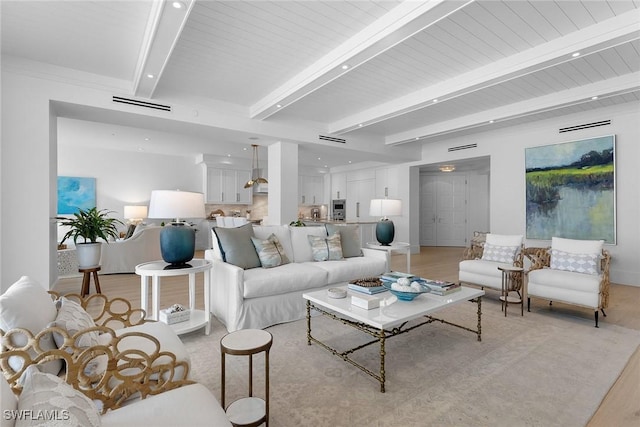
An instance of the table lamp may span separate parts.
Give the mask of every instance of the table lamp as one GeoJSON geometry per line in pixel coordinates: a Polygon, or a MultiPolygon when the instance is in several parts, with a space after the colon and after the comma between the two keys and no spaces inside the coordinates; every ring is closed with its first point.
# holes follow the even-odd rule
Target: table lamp
{"type": "Polygon", "coordinates": [[[395,230],[393,222],[387,218],[390,216],[400,216],[402,213],[402,207],[401,200],[397,199],[372,199],[370,203],[370,216],[381,217],[381,218],[376,225],[376,238],[381,245],[388,246],[394,241],[395,230]]]}
{"type": "Polygon", "coordinates": [[[160,243],[161,253],[164,261],[170,264],[167,268],[181,268],[188,267],[187,262],[194,258],[195,246],[195,230],[180,218],[204,218],[205,214],[203,193],[174,190],[153,190],[151,195],[148,218],[162,219],[172,219],[171,223],[162,228],[160,235],[160,243]]]}
{"type": "Polygon", "coordinates": [[[148,213],[147,206],[130,205],[128,206],[124,206],[124,218],[128,220],[132,224],[138,224],[142,222],[146,218],[148,213]]]}

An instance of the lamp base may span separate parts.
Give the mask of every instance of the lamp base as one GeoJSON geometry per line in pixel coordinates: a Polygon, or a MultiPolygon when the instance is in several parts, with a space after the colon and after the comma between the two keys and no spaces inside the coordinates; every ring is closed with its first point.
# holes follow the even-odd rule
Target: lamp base
{"type": "Polygon", "coordinates": [[[192,227],[188,226],[183,223],[173,223],[164,227],[160,233],[160,245],[162,257],[165,262],[171,264],[170,268],[185,268],[187,262],[193,259],[195,251],[195,231],[192,227]]]}
{"type": "Polygon", "coordinates": [[[395,231],[394,225],[392,221],[388,219],[383,219],[376,224],[376,238],[380,244],[384,246],[388,246],[392,243],[394,239],[395,231]]]}

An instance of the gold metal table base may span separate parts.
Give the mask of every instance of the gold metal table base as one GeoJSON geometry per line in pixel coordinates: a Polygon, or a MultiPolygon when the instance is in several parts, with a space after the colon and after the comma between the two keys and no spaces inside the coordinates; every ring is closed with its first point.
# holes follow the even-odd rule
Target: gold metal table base
{"type": "Polygon", "coordinates": [[[473,329],[460,325],[452,323],[442,319],[426,315],[422,316],[425,320],[420,323],[404,328],[409,321],[404,322],[399,326],[388,330],[375,328],[366,324],[341,317],[315,305],[308,299],[306,305],[307,312],[306,316],[307,322],[307,341],[309,346],[313,342],[319,345],[334,355],[356,367],[380,382],[380,392],[385,393],[385,341],[388,338],[406,333],[421,326],[435,322],[439,322],[466,330],[477,334],[477,341],[481,341],[481,297],[469,301],[477,303],[477,329],[473,329]],[[311,335],[311,310],[312,308],[323,315],[352,327],[375,338],[375,339],[355,347],[342,351],[335,349],[311,335]],[[349,356],[356,351],[369,346],[378,342],[380,346],[380,369],[379,373],[374,372],[359,363],[349,356]]]}

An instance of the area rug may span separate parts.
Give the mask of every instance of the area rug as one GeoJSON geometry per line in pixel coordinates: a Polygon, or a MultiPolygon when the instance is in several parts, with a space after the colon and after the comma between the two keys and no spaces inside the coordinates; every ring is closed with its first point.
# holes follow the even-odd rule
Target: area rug
{"type": "MultiPolygon", "coordinates": [[[[498,300],[483,299],[482,341],[478,342],[473,333],[437,322],[387,340],[386,351],[386,392],[382,394],[376,380],[317,345],[307,345],[305,320],[273,326],[267,329],[273,336],[273,346],[270,353],[270,426],[585,426],[640,343],[640,332],[602,322],[597,330],[591,320],[544,307],[520,316],[519,307],[512,307],[505,318],[498,300]]],[[[220,400],[220,339],[227,331],[214,319],[211,335],[205,336],[201,331],[182,336],[192,358],[192,378],[208,387],[220,400]]],[[[326,340],[337,348],[347,348],[365,341],[363,334],[323,316],[314,316],[312,325],[314,336],[326,340]]],[[[227,356],[226,403],[247,395],[248,387],[248,365],[246,357],[227,356]]],[[[437,314],[444,319],[471,327],[476,325],[476,304],[469,303],[449,308],[437,314]]],[[[379,369],[379,346],[373,345],[355,353],[353,357],[375,372],[379,369]]],[[[254,356],[254,395],[264,397],[264,355],[254,356]]]]}

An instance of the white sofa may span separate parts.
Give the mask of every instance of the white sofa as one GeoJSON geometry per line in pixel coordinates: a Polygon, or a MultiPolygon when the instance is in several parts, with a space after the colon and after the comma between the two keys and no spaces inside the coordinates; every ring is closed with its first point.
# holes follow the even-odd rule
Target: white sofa
{"type": "MultiPolygon", "coordinates": [[[[360,248],[359,235],[355,226],[342,226],[341,230],[343,253],[348,257],[338,260],[314,261],[312,249],[307,236],[327,237],[327,229],[323,226],[296,227],[286,226],[253,226],[249,224],[235,229],[212,229],[213,249],[205,251],[205,258],[214,262],[211,271],[211,302],[212,312],[226,327],[229,332],[241,329],[254,328],[261,329],[275,324],[297,320],[305,317],[306,307],[302,294],[310,291],[328,288],[358,278],[369,277],[381,274],[387,271],[389,262],[387,252],[360,248]],[[248,226],[256,239],[267,240],[273,233],[277,238],[286,256],[291,262],[271,268],[264,268],[259,265],[252,268],[243,268],[225,261],[225,245],[217,236],[224,230],[247,230],[248,226]],[[354,256],[354,240],[357,235],[357,252],[363,256],[354,256]]],[[[248,249],[245,233],[242,242],[247,253],[248,249]]]]}
{"type": "Polygon", "coordinates": [[[144,226],[138,225],[132,236],[127,239],[107,243],[103,241],[101,252],[101,269],[100,274],[131,273],[135,272],[135,266],[141,263],[158,260],[162,259],[160,244],[160,232],[163,228],[159,226],[144,226]]]}
{"type": "Polygon", "coordinates": [[[550,301],[555,301],[588,308],[594,310],[595,327],[598,327],[598,310],[606,316],[604,310],[608,305],[610,283],[609,276],[610,255],[603,247],[603,241],[567,239],[552,236],[552,244],[550,248],[528,248],[524,251],[532,264],[527,274],[527,298],[529,311],[531,298],[538,298],[550,301]]]}

